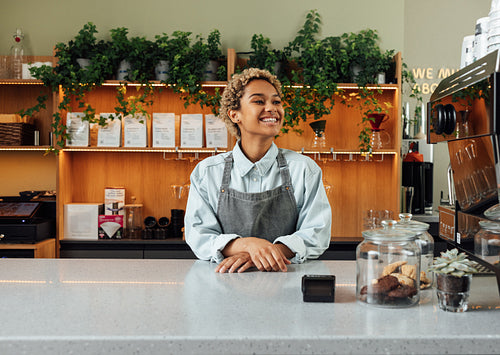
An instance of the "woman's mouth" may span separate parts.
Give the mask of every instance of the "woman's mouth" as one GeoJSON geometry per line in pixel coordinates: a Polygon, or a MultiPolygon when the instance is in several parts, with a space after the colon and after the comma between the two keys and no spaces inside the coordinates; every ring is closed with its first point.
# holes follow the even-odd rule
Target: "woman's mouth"
{"type": "Polygon", "coordinates": [[[278,122],[278,118],[274,117],[265,117],[267,118],[262,118],[261,121],[267,123],[274,123],[278,122]]]}

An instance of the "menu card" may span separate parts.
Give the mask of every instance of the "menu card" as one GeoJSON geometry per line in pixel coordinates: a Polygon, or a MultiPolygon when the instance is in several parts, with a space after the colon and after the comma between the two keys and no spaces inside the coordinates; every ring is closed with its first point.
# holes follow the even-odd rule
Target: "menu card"
{"type": "Polygon", "coordinates": [[[124,147],[147,147],[147,126],[146,128],[147,121],[146,117],[142,115],[133,116],[129,115],[124,118],[124,147]]]}
{"type": "Polygon", "coordinates": [[[216,116],[212,114],[205,114],[205,124],[206,146],[209,148],[217,148],[215,147],[223,148],[227,148],[227,143],[228,139],[227,134],[227,130],[224,122],[216,116]]]}
{"type": "Polygon", "coordinates": [[[152,143],[153,147],[175,147],[175,113],[153,113],[152,125],[153,133],[152,135],[153,141],[152,143]]]}
{"type": "Polygon", "coordinates": [[[121,140],[121,121],[117,115],[113,113],[101,113],[100,117],[105,119],[106,125],[98,127],[98,132],[97,145],[101,147],[119,147],[121,140]]]}
{"type": "Polygon", "coordinates": [[[84,112],[67,112],[66,129],[69,137],[66,141],[66,146],[79,147],[85,147],[89,145],[89,122],[82,119],[84,116],[84,112]]]}
{"type": "Polygon", "coordinates": [[[181,119],[181,148],[203,148],[203,114],[182,114],[181,119]]]}

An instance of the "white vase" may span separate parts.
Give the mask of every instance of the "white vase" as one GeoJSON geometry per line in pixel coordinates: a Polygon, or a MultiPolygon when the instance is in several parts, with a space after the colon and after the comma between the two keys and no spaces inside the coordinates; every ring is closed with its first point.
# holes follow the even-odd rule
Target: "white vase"
{"type": "Polygon", "coordinates": [[[156,80],[162,81],[166,81],[169,77],[169,64],[168,62],[164,60],[160,60],[158,64],[155,67],[155,76],[156,80]]]}
{"type": "Polygon", "coordinates": [[[220,65],[219,61],[214,60],[210,60],[206,67],[204,76],[204,80],[207,81],[216,81],[217,79],[217,71],[220,65]]]}
{"type": "Polygon", "coordinates": [[[126,60],[122,60],[119,65],[118,67],[116,76],[118,81],[119,80],[121,81],[125,80],[131,68],[131,67],[130,63],[126,60]]]}
{"type": "Polygon", "coordinates": [[[90,59],[84,58],[77,58],[76,61],[82,69],[86,69],[90,64],[90,59]]]}

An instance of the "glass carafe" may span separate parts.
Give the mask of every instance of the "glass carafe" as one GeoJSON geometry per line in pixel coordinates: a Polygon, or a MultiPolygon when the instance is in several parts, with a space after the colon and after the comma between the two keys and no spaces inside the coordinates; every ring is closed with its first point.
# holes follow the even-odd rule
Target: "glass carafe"
{"type": "Polygon", "coordinates": [[[141,204],[130,204],[124,206],[124,213],[125,211],[124,220],[124,238],[133,239],[141,239],[142,235],[142,227],[143,219],[142,215],[143,205],[141,204]]]}
{"type": "Polygon", "coordinates": [[[325,132],[326,124],[326,120],[320,120],[312,122],[308,125],[313,129],[314,133],[313,141],[311,144],[311,148],[314,149],[326,148],[326,139],[325,132]]]}
{"type": "Polygon", "coordinates": [[[373,150],[386,149],[390,148],[390,144],[391,140],[389,134],[383,130],[379,129],[380,130],[372,129],[372,131],[370,141],[370,146],[371,146],[373,150]]]}

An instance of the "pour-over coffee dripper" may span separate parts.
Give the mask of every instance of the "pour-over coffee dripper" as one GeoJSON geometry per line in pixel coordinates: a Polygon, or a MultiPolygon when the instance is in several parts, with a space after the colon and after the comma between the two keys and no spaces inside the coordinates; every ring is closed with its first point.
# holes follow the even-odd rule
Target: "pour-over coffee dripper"
{"type": "Polygon", "coordinates": [[[326,120],[319,120],[312,122],[308,125],[312,128],[314,132],[314,136],[313,141],[311,145],[312,148],[325,148],[326,146],[326,139],[325,134],[326,120]]]}
{"type": "Polygon", "coordinates": [[[380,127],[383,122],[387,121],[389,117],[383,113],[372,113],[367,115],[371,126],[372,135],[371,133],[370,145],[372,149],[381,149],[388,148],[390,144],[390,135],[382,129],[380,127]]]}

